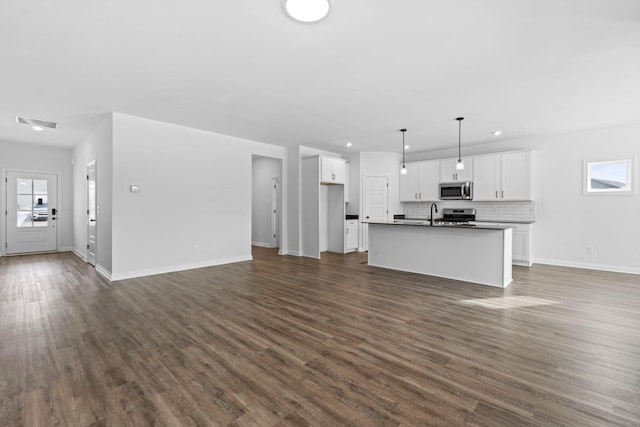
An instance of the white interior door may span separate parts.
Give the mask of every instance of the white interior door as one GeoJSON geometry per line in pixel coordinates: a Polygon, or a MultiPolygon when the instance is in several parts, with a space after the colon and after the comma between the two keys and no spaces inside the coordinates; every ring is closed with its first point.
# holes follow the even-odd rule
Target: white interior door
{"type": "Polygon", "coordinates": [[[53,174],[18,172],[7,171],[5,176],[6,186],[6,200],[7,212],[6,233],[7,239],[5,243],[7,254],[53,251],[58,249],[57,236],[57,175],[53,174]]]}
{"type": "Polygon", "coordinates": [[[96,184],[97,170],[96,159],[87,164],[87,249],[86,259],[88,263],[94,266],[96,265],[97,235],[97,189],[96,184]]]}
{"type": "MultiPolygon", "coordinates": [[[[374,176],[366,176],[364,182],[364,207],[365,221],[387,221],[388,217],[388,177],[374,176]]],[[[362,229],[363,248],[368,251],[368,227],[365,223],[362,229]]]]}

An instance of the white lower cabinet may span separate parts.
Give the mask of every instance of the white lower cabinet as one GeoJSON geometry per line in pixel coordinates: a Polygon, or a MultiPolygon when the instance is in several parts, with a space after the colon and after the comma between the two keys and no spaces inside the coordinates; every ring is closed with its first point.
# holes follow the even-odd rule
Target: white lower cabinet
{"type": "Polygon", "coordinates": [[[358,246],[358,220],[345,220],[345,252],[352,252],[357,250],[358,246]]]}
{"type": "Polygon", "coordinates": [[[531,252],[532,240],[532,224],[524,223],[499,223],[479,222],[479,224],[485,225],[508,226],[513,228],[512,237],[512,264],[517,265],[528,266],[532,266],[532,256],[531,252]]]}

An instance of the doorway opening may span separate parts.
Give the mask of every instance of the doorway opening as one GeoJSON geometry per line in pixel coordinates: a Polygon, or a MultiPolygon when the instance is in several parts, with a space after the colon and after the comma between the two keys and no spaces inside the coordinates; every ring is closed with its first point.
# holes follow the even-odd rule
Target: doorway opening
{"type": "Polygon", "coordinates": [[[252,245],[267,248],[282,248],[282,204],[282,160],[268,157],[253,155],[252,160],[252,218],[251,241],[252,245]]]}

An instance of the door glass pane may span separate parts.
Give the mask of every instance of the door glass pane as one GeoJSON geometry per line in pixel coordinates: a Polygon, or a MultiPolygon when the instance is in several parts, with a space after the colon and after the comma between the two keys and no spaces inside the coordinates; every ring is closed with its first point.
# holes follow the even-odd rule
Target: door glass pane
{"type": "Polygon", "coordinates": [[[33,180],[33,193],[39,195],[46,195],[47,193],[47,180],[42,180],[37,179],[33,180]]]}
{"type": "Polygon", "coordinates": [[[48,224],[48,210],[47,195],[39,194],[34,194],[34,202],[32,214],[32,220],[33,226],[40,227],[46,227],[48,224]]]}
{"type": "Polygon", "coordinates": [[[21,228],[28,227],[32,226],[31,216],[33,203],[33,196],[30,194],[17,194],[17,227],[21,228]]]}
{"type": "Polygon", "coordinates": [[[17,181],[17,194],[24,194],[31,195],[32,193],[32,180],[30,179],[26,179],[18,178],[17,181]]]}
{"type": "Polygon", "coordinates": [[[17,212],[17,228],[38,227],[48,227],[47,180],[35,180],[20,178],[16,178],[17,194],[16,206],[17,212]]]}

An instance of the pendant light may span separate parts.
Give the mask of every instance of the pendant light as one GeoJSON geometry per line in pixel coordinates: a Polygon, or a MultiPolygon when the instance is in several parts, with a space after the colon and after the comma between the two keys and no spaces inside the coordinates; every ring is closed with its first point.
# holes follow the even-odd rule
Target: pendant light
{"type": "Polygon", "coordinates": [[[461,124],[463,119],[464,121],[464,117],[459,117],[455,119],[458,121],[459,125],[459,157],[456,166],[456,170],[464,170],[464,163],[461,158],[461,124]]]}
{"type": "Polygon", "coordinates": [[[407,173],[407,171],[405,163],[405,131],[406,133],[407,129],[402,129],[400,130],[402,133],[402,151],[403,157],[401,173],[402,175],[406,175],[407,173]]]}

